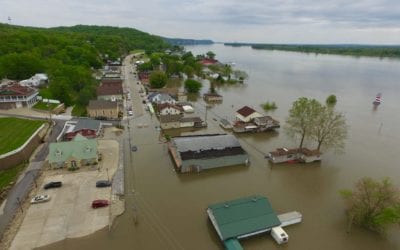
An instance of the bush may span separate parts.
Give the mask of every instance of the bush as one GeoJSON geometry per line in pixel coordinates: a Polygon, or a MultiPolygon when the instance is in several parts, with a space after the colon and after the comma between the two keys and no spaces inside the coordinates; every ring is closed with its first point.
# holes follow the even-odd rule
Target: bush
{"type": "Polygon", "coordinates": [[[192,79],[187,79],[185,82],[185,86],[186,90],[190,93],[198,93],[202,86],[202,83],[192,79]]]}
{"type": "Polygon", "coordinates": [[[276,102],[271,102],[271,103],[267,101],[267,102],[261,105],[262,108],[266,111],[274,110],[278,108],[277,107],[275,103],[276,102]]]}
{"type": "Polygon", "coordinates": [[[328,96],[326,100],[326,104],[329,106],[333,106],[337,103],[337,99],[335,95],[331,95],[329,96],[328,96]]]}

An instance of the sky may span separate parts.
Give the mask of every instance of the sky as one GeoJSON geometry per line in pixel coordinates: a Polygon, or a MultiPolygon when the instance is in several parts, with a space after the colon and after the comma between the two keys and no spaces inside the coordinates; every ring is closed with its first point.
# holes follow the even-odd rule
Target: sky
{"type": "Polygon", "coordinates": [[[184,1],[172,0],[21,0],[0,0],[0,22],[9,24],[8,17],[11,17],[11,24],[41,27],[70,26],[78,24],[97,25],[105,25],[135,28],[153,34],[168,37],[203,39],[210,39],[221,42],[295,43],[323,44],[346,43],[369,44],[400,44],[400,0],[247,0],[188,0],[184,1]]]}

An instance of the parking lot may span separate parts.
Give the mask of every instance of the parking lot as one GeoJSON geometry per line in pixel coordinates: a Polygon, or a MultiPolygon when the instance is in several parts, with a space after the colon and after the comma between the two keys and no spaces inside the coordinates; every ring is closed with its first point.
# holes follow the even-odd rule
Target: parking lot
{"type": "Polygon", "coordinates": [[[70,172],[66,170],[46,170],[44,173],[43,183],[38,183],[37,194],[48,194],[52,198],[47,202],[31,205],[28,210],[21,226],[16,236],[13,241],[10,249],[30,249],[42,246],[67,238],[81,237],[92,233],[109,225],[111,210],[110,206],[101,208],[93,209],[91,206],[92,201],[98,199],[105,199],[113,202],[115,198],[111,196],[111,187],[100,188],[96,188],[96,181],[111,179],[117,169],[119,156],[119,146],[117,141],[111,140],[99,140],[99,150],[102,154],[102,160],[97,166],[83,167],[78,172],[70,172]],[[43,185],[51,181],[62,181],[62,187],[44,190],[43,185]]]}

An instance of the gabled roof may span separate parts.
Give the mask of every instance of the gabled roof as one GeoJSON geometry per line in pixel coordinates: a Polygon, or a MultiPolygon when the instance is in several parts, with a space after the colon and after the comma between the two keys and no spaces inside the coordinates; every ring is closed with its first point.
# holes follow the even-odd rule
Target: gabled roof
{"type": "Polygon", "coordinates": [[[256,112],[255,110],[247,106],[245,106],[240,109],[236,111],[236,112],[244,117],[246,117],[254,113],[255,112],[256,112]]]}
{"type": "Polygon", "coordinates": [[[157,106],[159,111],[161,111],[166,108],[171,108],[181,111],[183,111],[183,108],[179,106],[172,104],[167,103],[163,103],[161,104],[160,104],[157,106]]]}
{"type": "Polygon", "coordinates": [[[48,158],[50,164],[53,163],[66,162],[71,156],[79,160],[86,159],[90,159],[97,158],[97,139],[88,139],[79,134],[78,133],[72,141],[64,142],[50,143],[49,147],[49,151],[48,158]]]}
{"type": "Polygon", "coordinates": [[[118,105],[118,103],[116,102],[101,100],[90,100],[88,105],[88,109],[117,109],[118,105]]]}
{"type": "Polygon", "coordinates": [[[160,119],[160,123],[179,122],[180,121],[182,116],[180,115],[162,115],[158,118],[160,119]]]}
{"type": "Polygon", "coordinates": [[[260,232],[264,230],[270,229],[281,224],[281,222],[272,208],[270,202],[266,197],[258,195],[248,197],[219,203],[208,206],[208,213],[213,224],[221,239],[224,240],[232,238],[236,238],[250,234],[260,232]]]}

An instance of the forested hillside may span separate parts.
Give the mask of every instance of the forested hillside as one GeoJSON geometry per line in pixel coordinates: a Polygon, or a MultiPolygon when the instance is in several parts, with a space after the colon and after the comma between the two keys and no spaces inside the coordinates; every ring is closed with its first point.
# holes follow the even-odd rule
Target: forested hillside
{"type": "Polygon", "coordinates": [[[132,50],[141,49],[151,52],[170,47],[165,41],[158,37],[134,29],[97,26],[86,26],[80,25],[71,27],[39,28],[15,26],[0,23],[0,79],[5,78],[16,80],[27,79],[36,73],[43,72],[48,74],[50,79],[49,88],[41,92],[45,97],[54,98],[64,102],[67,106],[75,104],[85,106],[89,100],[95,96],[95,89],[98,83],[92,78],[93,70],[101,67],[106,59],[112,60],[127,54],[132,50]]]}

